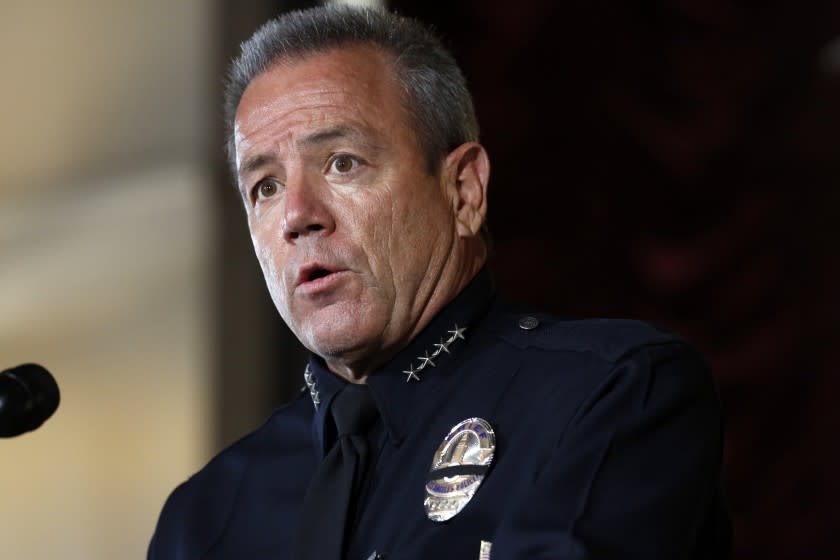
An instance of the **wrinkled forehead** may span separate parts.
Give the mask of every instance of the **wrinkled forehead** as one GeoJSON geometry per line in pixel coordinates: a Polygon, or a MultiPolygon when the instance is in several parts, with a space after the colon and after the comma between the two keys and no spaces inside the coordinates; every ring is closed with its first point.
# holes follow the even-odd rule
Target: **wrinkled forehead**
{"type": "Polygon", "coordinates": [[[396,79],[391,56],[380,49],[365,45],[350,45],[297,57],[283,57],[251,81],[241,97],[234,119],[234,139],[238,161],[243,150],[267,138],[281,143],[280,135],[293,136],[296,132],[311,126],[330,124],[346,124],[364,129],[375,129],[395,135],[409,135],[412,142],[418,145],[413,121],[405,106],[402,91],[396,79]]]}
{"type": "Polygon", "coordinates": [[[285,55],[278,58],[262,72],[253,78],[242,94],[234,116],[235,124],[241,125],[246,108],[250,116],[255,110],[264,112],[275,110],[280,103],[290,107],[298,104],[306,105],[318,100],[340,102],[360,109],[368,103],[375,108],[395,101],[403,103],[402,91],[396,78],[392,56],[381,49],[365,44],[350,44],[304,54],[285,55]]]}

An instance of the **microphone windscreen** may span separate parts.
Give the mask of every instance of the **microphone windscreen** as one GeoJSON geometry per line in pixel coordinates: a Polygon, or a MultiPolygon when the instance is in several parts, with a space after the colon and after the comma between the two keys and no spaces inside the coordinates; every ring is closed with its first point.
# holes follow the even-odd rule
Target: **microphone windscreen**
{"type": "Polygon", "coordinates": [[[35,364],[25,364],[0,372],[0,437],[12,437],[36,429],[56,411],[60,401],[60,394],[58,386],[52,375],[42,366],[35,364]]]}

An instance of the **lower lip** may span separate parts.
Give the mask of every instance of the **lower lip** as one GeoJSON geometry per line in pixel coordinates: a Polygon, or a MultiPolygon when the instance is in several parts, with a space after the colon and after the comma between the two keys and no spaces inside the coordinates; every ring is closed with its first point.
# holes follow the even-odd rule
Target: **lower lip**
{"type": "Polygon", "coordinates": [[[348,271],[337,271],[323,277],[301,283],[297,286],[297,291],[304,295],[315,295],[332,289],[344,278],[348,271]]]}

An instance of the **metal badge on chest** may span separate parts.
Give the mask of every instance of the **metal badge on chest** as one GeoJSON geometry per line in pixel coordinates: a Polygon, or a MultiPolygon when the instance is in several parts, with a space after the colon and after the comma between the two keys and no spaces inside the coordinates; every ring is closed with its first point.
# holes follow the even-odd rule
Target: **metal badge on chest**
{"type": "Polygon", "coordinates": [[[484,479],[492,463],[496,446],[494,430],[486,420],[479,418],[470,418],[460,422],[451,429],[435,453],[425,488],[426,497],[423,504],[430,520],[440,522],[449,520],[460,512],[473,497],[484,479]]]}

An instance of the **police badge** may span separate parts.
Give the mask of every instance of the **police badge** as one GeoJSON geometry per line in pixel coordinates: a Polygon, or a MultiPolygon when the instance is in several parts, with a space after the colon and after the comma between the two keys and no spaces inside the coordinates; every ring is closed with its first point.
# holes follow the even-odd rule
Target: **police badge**
{"type": "Polygon", "coordinates": [[[459,423],[451,429],[435,453],[425,489],[426,495],[424,506],[429,519],[439,522],[446,521],[458,514],[472,498],[485,477],[493,459],[495,448],[495,434],[489,423],[481,418],[469,418],[459,423]]]}

